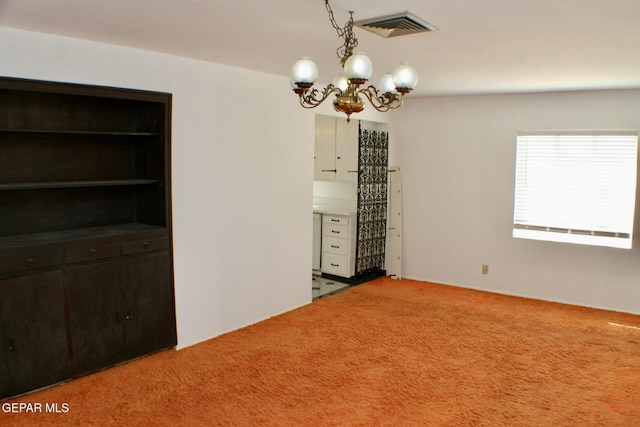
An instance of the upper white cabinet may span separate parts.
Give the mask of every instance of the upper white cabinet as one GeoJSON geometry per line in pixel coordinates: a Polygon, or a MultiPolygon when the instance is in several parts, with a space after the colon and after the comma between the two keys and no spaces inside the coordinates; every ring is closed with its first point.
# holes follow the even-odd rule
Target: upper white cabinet
{"type": "Polygon", "coordinates": [[[316,115],[315,120],[314,176],[314,180],[335,181],[349,181],[356,182],[358,178],[358,154],[360,121],[356,120],[347,123],[345,118],[339,117],[316,115]]]}
{"type": "Polygon", "coordinates": [[[352,181],[357,182],[358,178],[359,137],[359,133],[360,121],[353,120],[347,124],[346,119],[341,117],[336,119],[336,176],[336,181],[352,181]]]}
{"type": "Polygon", "coordinates": [[[335,118],[330,116],[315,115],[315,134],[314,157],[314,180],[335,180],[336,176],[335,155],[335,135],[336,123],[335,118]]]}

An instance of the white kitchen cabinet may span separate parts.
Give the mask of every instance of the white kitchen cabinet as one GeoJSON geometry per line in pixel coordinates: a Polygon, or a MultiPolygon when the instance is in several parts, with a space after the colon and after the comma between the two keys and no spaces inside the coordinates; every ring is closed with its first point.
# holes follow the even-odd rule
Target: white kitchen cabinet
{"type": "Polygon", "coordinates": [[[359,120],[353,120],[347,124],[346,119],[339,117],[316,115],[315,120],[314,171],[314,179],[326,181],[346,181],[357,182],[358,174],[359,120]]]}
{"type": "Polygon", "coordinates": [[[360,121],[353,120],[348,123],[344,118],[336,118],[336,181],[348,181],[357,182],[358,178],[359,137],[360,121]]]}
{"type": "Polygon", "coordinates": [[[336,179],[336,169],[335,158],[336,154],[335,145],[335,140],[336,122],[335,117],[320,115],[315,115],[315,133],[314,156],[314,180],[332,181],[336,179]]]}
{"type": "Polygon", "coordinates": [[[356,235],[356,220],[355,216],[330,215],[323,215],[322,234],[322,246],[321,269],[323,273],[349,278],[355,275],[356,235]]]}
{"type": "Polygon", "coordinates": [[[322,238],[321,234],[322,226],[322,215],[318,213],[313,213],[313,256],[312,271],[320,271],[321,267],[321,246],[322,238]]]}

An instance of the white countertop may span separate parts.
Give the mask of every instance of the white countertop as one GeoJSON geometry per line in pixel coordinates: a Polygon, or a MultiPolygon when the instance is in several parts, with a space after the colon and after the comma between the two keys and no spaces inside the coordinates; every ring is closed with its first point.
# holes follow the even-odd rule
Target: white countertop
{"type": "Polygon", "coordinates": [[[343,215],[349,216],[357,214],[357,204],[355,200],[348,200],[325,198],[314,197],[313,206],[313,212],[316,213],[326,214],[343,215]]]}

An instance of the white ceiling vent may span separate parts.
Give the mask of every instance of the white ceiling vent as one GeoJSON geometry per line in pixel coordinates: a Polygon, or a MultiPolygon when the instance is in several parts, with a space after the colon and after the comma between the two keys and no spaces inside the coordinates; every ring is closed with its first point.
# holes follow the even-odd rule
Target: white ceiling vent
{"type": "Polygon", "coordinates": [[[355,22],[355,25],[381,36],[387,38],[433,31],[438,29],[408,12],[404,12],[396,14],[362,20],[355,22]]]}

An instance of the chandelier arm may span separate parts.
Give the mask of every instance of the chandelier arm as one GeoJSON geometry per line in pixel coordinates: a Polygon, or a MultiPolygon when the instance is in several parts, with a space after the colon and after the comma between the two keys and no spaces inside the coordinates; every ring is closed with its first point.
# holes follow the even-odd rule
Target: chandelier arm
{"type": "Polygon", "coordinates": [[[379,111],[384,112],[399,108],[403,103],[404,94],[392,94],[388,93],[380,95],[378,90],[373,86],[371,85],[366,88],[359,89],[358,92],[366,97],[374,108],[379,111]]]}
{"type": "Polygon", "coordinates": [[[324,102],[332,93],[340,94],[342,90],[330,84],[322,90],[321,96],[319,90],[314,88],[306,92],[299,94],[300,105],[304,108],[309,109],[314,108],[318,106],[324,102]]]}

